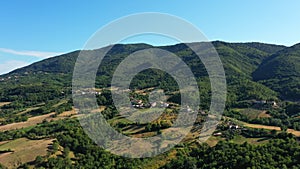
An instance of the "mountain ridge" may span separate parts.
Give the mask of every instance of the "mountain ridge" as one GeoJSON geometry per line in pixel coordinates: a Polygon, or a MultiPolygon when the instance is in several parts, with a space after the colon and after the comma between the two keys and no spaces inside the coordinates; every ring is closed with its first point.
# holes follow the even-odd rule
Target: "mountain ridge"
{"type": "MultiPolygon", "coordinates": [[[[275,88],[271,85],[257,79],[255,75],[255,71],[259,70],[270,58],[279,53],[286,50],[292,50],[296,48],[298,49],[299,44],[291,47],[287,47],[280,45],[268,44],[256,42],[240,43],[229,43],[221,41],[210,42],[218,52],[224,67],[227,78],[228,84],[240,84],[239,79],[243,81],[244,78],[244,83],[266,90],[270,90],[266,87],[269,87],[280,93],[281,98],[286,95],[282,91],[275,88]],[[248,81],[252,81],[253,78],[255,82],[248,83],[248,81]]],[[[197,78],[208,76],[207,75],[206,69],[199,59],[190,49],[188,49],[186,44],[182,43],[166,46],[154,46],[143,43],[136,44],[119,44],[113,45],[113,48],[108,52],[107,57],[104,58],[99,70],[97,74],[100,87],[105,87],[109,84],[112,73],[119,63],[128,55],[136,51],[148,48],[158,48],[170,51],[176,54],[184,60],[190,66],[197,78]]],[[[39,72],[58,74],[65,74],[70,80],[76,60],[81,50],[77,50],[72,52],[49,58],[15,70],[9,73],[0,76],[1,77],[15,76],[35,74],[39,72]]],[[[96,52],[101,49],[96,49],[94,50],[86,50],[89,52],[96,52]]],[[[209,43],[207,42],[193,42],[196,43],[209,43]]],[[[266,93],[272,93],[271,90],[266,93]]],[[[252,87],[253,91],[256,87],[252,87]]],[[[68,82],[70,87],[71,82],[68,82]]]]}
{"type": "Polygon", "coordinates": [[[268,86],[274,90],[282,93],[283,98],[294,100],[300,100],[300,70],[300,44],[297,44],[290,47],[285,48],[277,52],[266,59],[262,63],[252,74],[254,80],[268,86]]]}
{"type": "MultiPolygon", "coordinates": [[[[52,60],[58,57],[68,56],[72,55],[72,57],[74,57],[79,54],[79,52],[82,50],[76,50],[71,52],[70,52],[49,58],[36,62],[33,63],[27,66],[13,70],[5,74],[1,75],[0,76],[4,76],[9,74],[13,74],[25,69],[33,66],[34,65],[38,64],[45,61],[52,60]]],[[[265,46],[277,48],[283,48],[286,46],[280,45],[270,44],[258,42],[253,42],[235,43],[230,43],[222,41],[210,41],[212,42],[208,42],[209,43],[212,43],[214,46],[219,44],[234,45],[248,45],[261,46],[265,46]]],[[[137,46],[156,47],[163,48],[161,49],[168,48],[173,48],[179,46],[185,46],[186,49],[186,44],[190,44],[188,43],[180,43],[172,45],[160,46],[154,46],[149,44],[143,43],[135,43],[133,44],[121,44],[109,45],[112,46],[116,47],[125,46],[137,46]]],[[[262,51],[266,50],[269,52],[271,51],[268,49],[264,49],[256,47],[253,48],[257,48],[262,51]]],[[[207,42],[192,42],[194,43],[208,43],[207,42]]],[[[96,51],[99,49],[94,49],[92,50],[86,50],[89,51],[96,51]]],[[[42,71],[40,68],[39,71],[42,71]]]]}

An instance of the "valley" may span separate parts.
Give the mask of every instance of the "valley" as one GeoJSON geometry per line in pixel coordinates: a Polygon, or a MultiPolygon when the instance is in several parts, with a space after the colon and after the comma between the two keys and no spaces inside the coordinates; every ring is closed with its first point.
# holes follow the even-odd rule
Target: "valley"
{"type": "MultiPolygon", "coordinates": [[[[265,168],[271,167],[280,168],[284,165],[290,168],[295,167],[300,167],[300,125],[299,64],[300,50],[299,45],[288,47],[279,45],[256,43],[230,43],[218,41],[212,42],[218,52],[224,67],[228,86],[226,106],[222,118],[213,134],[204,143],[200,141],[200,136],[204,122],[214,117],[210,116],[211,87],[209,78],[204,66],[199,58],[184,44],[178,44],[170,46],[153,46],[146,44],[123,44],[115,45],[102,62],[97,73],[95,88],[84,91],[75,91],[76,94],[85,95],[91,94],[95,96],[99,109],[83,112],[74,106],[72,94],[72,72],[79,50],[41,61],[0,76],[0,163],[3,168],[99,168],[193,168],[215,168],[219,167],[228,168],[235,166],[265,168]],[[170,128],[178,116],[181,101],[179,88],[175,80],[165,72],[155,69],[149,69],[141,72],[131,81],[129,95],[132,107],[136,110],[131,117],[138,119],[151,116],[152,122],[135,122],[127,119],[118,112],[112,99],[110,85],[112,74],[118,65],[129,53],[148,48],[160,48],[174,53],[187,63],[194,75],[199,86],[200,100],[199,110],[194,110],[197,114],[194,125],[191,131],[180,143],[170,150],[152,158],[144,158],[138,159],[121,157],[114,155],[95,144],[84,131],[79,121],[80,119],[96,117],[101,114],[113,128],[127,136],[135,138],[145,138],[159,135],[170,128]],[[166,96],[166,102],[151,102],[148,97],[153,90],[162,90],[166,96]],[[162,114],[155,118],[160,109],[162,114]]],[[[98,50],[90,50],[91,54],[97,54],[98,50]]],[[[91,123],[97,125],[97,117],[91,123]]],[[[161,147],[167,146],[162,143],[161,147]]]]}

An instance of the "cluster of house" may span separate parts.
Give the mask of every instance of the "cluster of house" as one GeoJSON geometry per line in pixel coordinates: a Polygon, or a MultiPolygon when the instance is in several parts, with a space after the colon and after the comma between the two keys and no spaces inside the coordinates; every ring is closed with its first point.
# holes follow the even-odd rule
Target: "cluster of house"
{"type": "MultiPolygon", "coordinates": [[[[23,72],[25,73],[23,75],[18,75],[13,75],[6,77],[0,78],[0,81],[14,80],[18,80],[20,78],[25,76],[22,76],[24,75],[28,75],[30,73],[28,72],[23,72]]],[[[42,73],[47,74],[47,73],[39,71],[39,72],[36,73],[42,73]]]]}
{"type": "Polygon", "coordinates": [[[9,76],[6,78],[1,78],[0,81],[4,81],[12,79],[12,80],[16,80],[20,77],[18,76],[9,76]]]}
{"type": "Polygon", "coordinates": [[[132,106],[132,107],[137,108],[146,108],[146,105],[148,108],[148,105],[144,104],[142,100],[131,100],[132,106]]]}
{"type": "MultiPolygon", "coordinates": [[[[244,128],[230,121],[227,121],[229,122],[226,122],[226,124],[222,124],[228,127],[226,128],[229,130],[237,131],[238,130],[243,130],[244,128]]],[[[222,134],[222,132],[218,132],[213,134],[215,136],[221,136],[222,134]]]]}
{"type": "MultiPolygon", "coordinates": [[[[187,112],[190,113],[196,112],[191,108],[189,107],[191,106],[186,105],[188,106],[183,107],[182,110],[187,112]]],[[[200,111],[201,114],[203,115],[205,115],[205,112],[204,111],[200,111]],[[204,114],[202,114],[202,113],[203,113],[204,114]]]]}
{"type": "Polygon", "coordinates": [[[267,104],[268,105],[275,106],[276,108],[277,104],[275,101],[259,100],[253,100],[253,102],[252,103],[260,105],[266,105],[267,104]]]}
{"type": "Polygon", "coordinates": [[[163,101],[159,102],[155,102],[151,103],[151,107],[166,107],[164,108],[169,107],[170,104],[165,102],[161,102],[163,101]]]}
{"type": "Polygon", "coordinates": [[[76,94],[83,95],[92,95],[90,94],[97,95],[101,95],[101,92],[96,91],[93,89],[82,89],[84,90],[79,90],[75,92],[76,94]]]}
{"type": "Polygon", "coordinates": [[[166,108],[170,106],[170,104],[165,102],[160,101],[160,102],[145,103],[141,100],[132,100],[131,102],[133,107],[136,108],[151,108],[149,107],[153,108],[155,107],[162,108],[166,108]]]}

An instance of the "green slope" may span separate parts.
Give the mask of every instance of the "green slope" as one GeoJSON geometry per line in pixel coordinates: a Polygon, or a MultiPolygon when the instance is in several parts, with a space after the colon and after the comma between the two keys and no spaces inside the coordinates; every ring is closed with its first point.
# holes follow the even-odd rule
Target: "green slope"
{"type": "Polygon", "coordinates": [[[300,43],[291,47],[282,50],[274,54],[265,60],[264,61],[253,74],[253,79],[271,88],[276,91],[280,92],[282,98],[292,100],[300,100],[300,43]]]}
{"type": "MultiPolygon", "coordinates": [[[[42,109],[49,110],[49,106],[54,105],[62,99],[69,99],[71,96],[71,80],[74,65],[80,51],[76,51],[70,53],[50,58],[16,70],[8,74],[0,76],[0,102],[13,102],[3,108],[1,117],[14,119],[18,116],[10,116],[33,106],[46,103],[42,109]]],[[[213,43],[220,56],[224,66],[228,85],[228,103],[232,104],[238,101],[254,99],[276,99],[277,94],[262,84],[252,81],[251,73],[256,69],[262,61],[267,59],[273,53],[277,52],[282,46],[254,43],[229,43],[217,41],[213,43]]],[[[115,45],[104,59],[98,71],[96,82],[96,87],[105,87],[109,86],[113,72],[122,60],[131,53],[143,49],[154,47],[146,44],[129,44],[127,45],[115,45]]],[[[195,75],[201,86],[201,93],[204,95],[202,99],[209,103],[210,84],[207,78],[207,73],[199,58],[184,44],[177,44],[177,45],[158,47],[174,53],[180,57],[184,61],[185,61],[195,75]]],[[[164,72],[156,70],[146,70],[136,76],[132,83],[132,88],[146,88],[152,86],[160,87],[164,89],[177,90],[177,85],[173,79],[164,72]]],[[[86,53],[97,53],[99,50],[91,50],[86,53]]]]}

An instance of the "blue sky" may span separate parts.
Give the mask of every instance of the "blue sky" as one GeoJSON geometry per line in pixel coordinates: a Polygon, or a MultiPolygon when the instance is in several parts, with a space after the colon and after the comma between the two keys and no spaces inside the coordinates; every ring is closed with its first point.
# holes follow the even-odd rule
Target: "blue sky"
{"type": "MultiPolygon", "coordinates": [[[[228,0],[224,1],[220,0],[203,1],[197,0],[190,0],[186,1],[178,0],[168,0],[160,1],[156,0],[148,1],[135,0],[95,1],[69,0],[60,1],[56,0],[49,1],[31,0],[24,1],[18,0],[2,0],[0,4],[0,74],[45,58],[74,50],[81,49],[92,34],[105,25],[114,20],[127,15],[143,12],[159,12],[171,14],[182,18],[190,22],[199,28],[209,40],[221,40],[231,42],[250,42],[255,41],[269,43],[281,44],[289,46],[300,42],[300,21],[299,23],[300,14],[299,9],[300,5],[300,1],[296,0],[285,1],[281,0],[228,0]]],[[[156,44],[154,38],[145,38],[144,42],[156,44]]],[[[139,38],[138,41],[144,40],[139,38]]]]}

